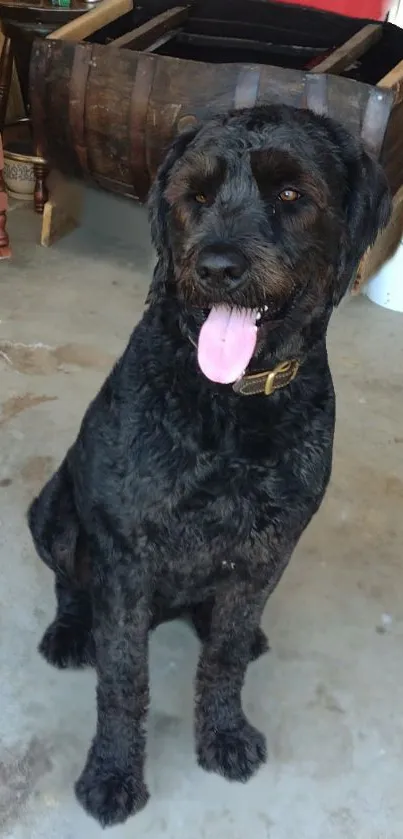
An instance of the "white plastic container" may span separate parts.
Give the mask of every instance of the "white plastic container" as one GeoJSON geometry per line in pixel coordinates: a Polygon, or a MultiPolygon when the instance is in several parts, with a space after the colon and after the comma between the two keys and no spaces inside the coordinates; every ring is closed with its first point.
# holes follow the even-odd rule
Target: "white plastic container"
{"type": "Polygon", "coordinates": [[[383,307],[399,312],[403,313],[403,240],[394,255],[365,286],[364,292],[371,301],[383,307]]]}

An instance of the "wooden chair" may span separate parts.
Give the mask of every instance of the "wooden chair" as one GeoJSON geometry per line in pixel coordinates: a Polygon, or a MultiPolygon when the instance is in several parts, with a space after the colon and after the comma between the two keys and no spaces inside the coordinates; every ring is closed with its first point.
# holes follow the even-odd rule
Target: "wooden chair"
{"type": "MultiPolygon", "coordinates": [[[[30,56],[35,38],[56,34],[59,29],[67,26],[67,35],[72,27],[73,38],[77,26],[78,38],[86,36],[86,23],[81,23],[82,18],[100,20],[101,26],[126,12],[132,8],[132,0],[72,0],[67,5],[55,3],[51,0],[0,0],[0,24],[4,36],[0,54],[0,131],[2,135],[6,124],[6,118],[14,63],[18,77],[26,116],[17,122],[30,122],[29,94],[28,93],[30,56]],[[107,11],[112,6],[112,13],[107,11]],[[116,5],[117,11],[113,12],[116,5]]],[[[34,208],[37,213],[42,214],[48,197],[46,181],[48,173],[47,162],[43,157],[41,149],[34,143],[30,159],[33,165],[35,177],[34,208]]]]}

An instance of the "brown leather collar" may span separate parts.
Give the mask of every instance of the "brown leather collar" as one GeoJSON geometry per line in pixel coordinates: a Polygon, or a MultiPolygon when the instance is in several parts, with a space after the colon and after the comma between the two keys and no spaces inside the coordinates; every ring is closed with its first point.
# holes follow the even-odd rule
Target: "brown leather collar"
{"type": "Polygon", "coordinates": [[[266,371],[255,374],[247,374],[233,384],[233,390],[237,393],[243,396],[265,394],[267,397],[277,390],[285,387],[293,381],[297,374],[300,367],[300,362],[296,360],[290,360],[281,363],[275,367],[272,371],[266,371]]]}

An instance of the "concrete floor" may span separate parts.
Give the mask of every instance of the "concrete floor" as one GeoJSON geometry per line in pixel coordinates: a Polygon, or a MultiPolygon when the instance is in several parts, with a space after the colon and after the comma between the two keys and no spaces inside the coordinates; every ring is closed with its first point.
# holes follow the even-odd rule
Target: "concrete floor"
{"type": "MultiPolygon", "coordinates": [[[[196,766],[192,741],[192,687],[198,644],[186,627],[176,624],[160,628],[151,641],[152,705],[149,724],[148,779],[153,798],[145,811],[124,826],[108,831],[111,839],[151,837],[158,839],[403,839],[403,666],[402,661],[403,605],[402,541],[403,537],[403,316],[382,310],[362,298],[347,303],[335,318],[331,333],[331,357],[338,397],[338,425],[333,480],[325,504],[301,542],[290,567],[270,603],[264,621],[273,652],[250,668],[243,698],[250,717],[268,736],[269,764],[245,788],[204,773],[196,766]]],[[[51,575],[36,557],[23,519],[28,502],[56,466],[75,435],[84,410],[141,313],[153,259],[143,211],[112,197],[89,193],[85,226],[48,252],[35,245],[38,224],[29,210],[13,209],[9,221],[15,260],[0,265],[0,384],[1,390],[0,441],[0,836],[4,839],[96,839],[102,831],[76,804],[71,787],[82,766],[95,723],[94,673],[60,673],[45,665],[36,653],[36,645],[54,610],[51,575]]]]}

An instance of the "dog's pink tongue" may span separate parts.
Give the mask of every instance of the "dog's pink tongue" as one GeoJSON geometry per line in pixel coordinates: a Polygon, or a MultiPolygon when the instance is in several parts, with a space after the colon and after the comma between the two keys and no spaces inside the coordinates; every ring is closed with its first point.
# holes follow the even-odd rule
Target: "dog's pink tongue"
{"type": "Polygon", "coordinates": [[[256,317],[256,312],[248,309],[237,310],[222,306],[212,307],[212,309],[200,332],[198,344],[198,362],[203,373],[212,381],[225,384],[232,383],[240,377],[248,365],[255,349],[257,336],[256,317]]]}

